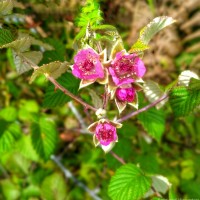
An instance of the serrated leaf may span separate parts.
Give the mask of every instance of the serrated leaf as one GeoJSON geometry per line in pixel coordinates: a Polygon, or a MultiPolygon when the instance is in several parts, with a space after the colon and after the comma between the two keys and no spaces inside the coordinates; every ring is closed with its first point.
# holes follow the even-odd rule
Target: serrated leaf
{"type": "Polygon", "coordinates": [[[145,49],[144,50],[148,48],[148,45],[150,41],[154,36],[157,33],[164,28],[170,25],[176,21],[171,17],[163,16],[159,17],[157,17],[152,20],[154,21],[152,21],[140,31],[140,35],[138,40],[136,42],[131,48],[129,52],[139,51],[140,48],[143,51],[142,49],[145,49]]]}
{"type": "Polygon", "coordinates": [[[67,192],[66,183],[62,175],[58,173],[54,173],[49,176],[46,177],[42,183],[41,190],[41,194],[43,198],[44,199],[53,200],[57,199],[59,200],[63,200],[67,199],[67,192]]]}
{"type": "Polygon", "coordinates": [[[13,6],[13,1],[11,0],[2,0],[0,3],[0,15],[5,15],[9,13],[11,10],[12,12],[13,6]]]}
{"type": "Polygon", "coordinates": [[[39,160],[39,156],[38,155],[34,149],[32,143],[31,144],[31,139],[30,135],[23,135],[22,137],[17,144],[17,148],[16,146],[17,149],[20,153],[21,154],[26,158],[33,161],[37,162],[39,160]]]}
{"type": "MultiPolygon", "coordinates": [[[[47,87],[44,99],[43,106],[47,108],[52,108],[57,106],[61,106],[65,104],[65,103],[70,101],[71,99],[69,96],[65,95],[62,91],[58,90],[55,90],[55,86],[51,83],[50,82],[48,87],[47,87]]],[[[80,81],[71,74],[70,73],[66,73],[62,75],[61,75],[57,80],[59,84],[60,84],[74,94],[77,94],[79,86],[80,81]]]]}
{"type": "Polygon", "coordinates": [[[35,70],[31,77],[30,82],[31,84],[34,81],[37,76],[41,75],[50,76],[54,78],[55,79],[56,79],[61,76],[61,74],[65,73],[68,70],[69,64],[68,62],[63,62],[63,63],[56,61],[48,64],[46,64],[42,65],[42,66],[35,70]]]}
{"type": "MultiPolygon", "coordinates": [[[[145,95],[146,97],[151,103],[159,99],[164,93],[160,88],[158,84],[150,80],[146,81],[145,81],[143,86],[145,95]]],[[[166,99],[162,101],[156,105],[156,108],[159,109],[166,103],[167,99],[166,99]]]]}
{"type": "Polygon", "coordinates": [[[142,41],[138,40],[131,48],[129,51],[129,53],[139,52],[144,51],[150,48],[149,47],[149,46],[143,43],[142,41]]]}
{"type": "Polygon", "coordinates": [[[144,174],[141,169],[136,166],[132,164],[126,164],[118,169],[115,174],[111,179],[109,186],[108,191],[109,196],[114,200],[137,200],[139,199],[150,189],[151,185],[151,178],[144,175],[144,174]]]}
{"type": "Polygon", "coordinates": [[[152,108],[148,110],[139,114],[138,117],[139,120],[143,126],[143,127],[147,132],[147,133],[159,142],[164,132],[165,128],[165,116],[163,110],[157,110],[154,108],[152,108]]]}
{"type": "Polygon", "coordinates": [[[32,144],[35,150],[40,157],[41,159],[45,160],[45,161],[49,159],[49,158],[54,152],[56,148],[58,139],[58,134],[55,125],[52,120],[49,119],[44,117],[40,117],[36,123],[36,121],[32,123],[31,128],[31,138],[32,144]]]}
{"type": "Polygon", "coordinates": [[[178,117],[185,116],[189,114],[191,112],[198,106],[200,105],[200,80],[195,79],[191,79],[190,83],[188,88],[182,86],[174,88],[170,93],[169,98],[170,103],[175,115],[178,117]]]}
{"type": "Polygon", "coordinates": [[[18,123],[10,123],[4,120],[0,119],[0,153],[2,153],[8,151],[13,148],[13,146],[18,138],[20,137],[21,131],[20,127],[18,123]]]}
{"type": "Polygon", "coordinates": [[[32,69],[33,69],[33,67],[39,63],[42,58],[42,53],[38,51],[21,52],[21,53],[13,51],[13,55],[14,63],[16,67],[17,72],[20,74],[21,74],[32,69]]]}
{"type": "Polygon", "coordinates": [[[181,73],[178,78],[178,84],[181,86],[186,86],[186,88],[189,84],[191,78],[199,79],[198,75],[195,73],[189,70],[186,70],[182,72],[181,73]]]}
{"type": "Polygon", "coordinates": [[[3,45],[0,46],[0,50],[2,48],[11,48],[17,52],[23,52],[29,49],[31,44],[31,39],[28,37],[23,37],[25,38],[21,38],[9,43],[7,43],[3,45]]]}
{"type": "Polygon", "coordinates": [[[0,49],[4,44],[11,43],[14,39],[14,38],[10,30],[0,28],[0,49]]]}

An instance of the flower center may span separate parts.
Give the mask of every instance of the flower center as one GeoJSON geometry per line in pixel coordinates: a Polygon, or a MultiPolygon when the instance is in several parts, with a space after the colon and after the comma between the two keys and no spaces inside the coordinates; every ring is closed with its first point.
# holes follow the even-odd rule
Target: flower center
{"type": "Polygon", "coordinates": [[[109,124],[101,124],[101,127],[96,134],[96,135],[98,139],[98,140],[103,141],[101,140],[106,141],[113,141],[114,139],[114,132],[113,128],[115,128],[109,124]]]}
{"type": "Polygon", "coordinates": [[[84,62],[80,62],[79,65],[79,69],[86,75],[90,75],[95,73],[96,72],[95,69],[96,59],[94,57],[90,56],[88,56],[87,59],[86,58],[84,62]]]}
{"type": "Polygon", "coordinates": [[[135,75],[134,59],[135,58],[131,59],[125,58],[121,58],[121,60],[120,60],[114,64],[114,67],[113,65],[116,75],[122,78],[132,76],[134,73],[135,75]]]}

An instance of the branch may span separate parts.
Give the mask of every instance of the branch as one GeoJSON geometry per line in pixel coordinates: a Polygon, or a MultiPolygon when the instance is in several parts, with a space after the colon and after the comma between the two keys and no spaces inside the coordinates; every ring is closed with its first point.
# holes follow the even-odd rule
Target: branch
{"type": "Polygon", "coordinates": [[[70,97],[79,103],[83,105],[86,109],[90,109],[94,111],[96,111],[98,110],[94,107],[88,104],[78,97],[70,92],[56,81],[53,77],[49,76],[47,76],[47,79],[52,83],[53,83],[54,86],[62,91],[62,92],[70,97]]]}
{"type": "Polygon", "coordinates": [[[78,185],[76,186],[78,186],[84,190],[95,200],[101,200],[101,198],[97,196],[95,191],[93,190],[91,190],[85,185],[73,176],[73,174],[66,168],[65,167],[60,161],[60,160],[57,156],[53,155],[52,154],[51,158],[60,169],[63,173],[65,177],[65,178],[69,178],[70,179],[75,183],[78,185]]]}
{"type": "Polygon", "coordinates": [[[136,111],[130,113],[117,120],[117,122],[121,123],[122,122],[134,116],[139,114],[140,113],[145,111],[151,108],[152,107],[153,107],[168,97],[168,93],[166,93],[157,100],[150,104],[136,111]]]}
{"type": "MultiPolygon", "coordinates": [[[[59,89],[65,94],[73,99],[84,106],[86,109],[90,109],[94,111],[96,111],[98,110],[94,107],[90,105],[85,102],[80,98],[73,94],[61,85],[52,77],[48,75],[46,76],[48,80],[52,83],[53,83],[54,86],[59,89]]],[[[31,67],[35,70],[36,70],[40,67],[38,66],[30,60],[25,57],[24,58],[25,62],[29,64],[30,64],[31,67]]]]}

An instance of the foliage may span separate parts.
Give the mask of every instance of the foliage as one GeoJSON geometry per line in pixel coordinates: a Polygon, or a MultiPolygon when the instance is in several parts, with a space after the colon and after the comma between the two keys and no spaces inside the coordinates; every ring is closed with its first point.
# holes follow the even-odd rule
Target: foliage
{"type": "MultiPolygon", "coordinates": [[[[135,75],[133,85],[136,102],[125,102],[126,109],[119,115],[116,104],[116,87],[113,83],[109,68],[112,62],[120,51],[125,51],[129,44],[123,42],[116,28],[117,27],[121,35],[126,35],[123,28],[116,21],[114,25],[103,24],[104,17],[108,19],[104,7],[112,8],[111,4],[107,1],[86,0],[83,7],[77,13],[80,1],[57,1],[35,0],[28,3],[23,0],[2,0],[0,4],[0,48],[1,52],[0,65],[0,178],[0,199],[10,200],[21,199],[73,199],[124,199],[153,199],[200,198],[199,190],[200,176],[199,169],[200,161],[199,156],[200,126],[199,122],[200,84],[199,76],[191,69],[183,71],[181,67],[185,62],[188,66],[196,54],[182,52],[175,61],[176,65],[176,70],[168,76],[175,81],[167,85],[164,81],[158,84],[155,79],[150,80],[144,75],[143,80],[135,75]],[[109,70],[104,70],[105,78],[92,80],[92,85],[73,76],[73,57],[80,49],[91,48],[98,56],[103,66],[109,70]],[[105,151],[113,150],[106,154],[99,148],[95,148],[87,128],[91,123],[95,122],[94,128],[104,123],[105,114],[108,119],[106,123],[110,130],[109,134],[118,135],[112,144],[105,151]],[[138,109],[132,108],[133,104],[138,105],[138,109]],[[122,128],[115,130],[121,126],[118,122],[123,124],[122,128]],[[78,102],[70,102],[73,98],[78,102]],[[90,87],[84,89],[81,85],[90,87]]],[[[129,49],[141,66],[142,56],[151,49],[150,41],[159,31],[175,22],[171,17],[161,16],[154,19],[140,31],[139,39],[129,49]]],[[[152,1],[148,1],[154,13],[157,9],[152,1]]],[[[95,136],[94,132],[94,140],[98,145],[95,136]]],[[[112,6],[117,2],[113,1],[112,6]]]]}

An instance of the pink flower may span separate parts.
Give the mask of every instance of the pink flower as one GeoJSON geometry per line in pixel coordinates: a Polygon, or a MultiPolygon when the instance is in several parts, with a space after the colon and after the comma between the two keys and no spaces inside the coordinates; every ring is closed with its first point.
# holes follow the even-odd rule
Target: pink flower
{"type": "Polygon", "coordinates": [[[107,146],[112,142],[113,142],[117,141],[118,137],[117,136],[116,129],[117,128],[108,122],[104,122],[106,123],[101,123],[96,126],[95,133],[96,137],[100,143],[102,145],[107,146]]]}
{"type": "Polygon", "coordinates": [[[77,77],[84,80],[92,80],[92,82],[99,78],[104,78],[104,73],[102,64],[101,64],[99,55],[93,50],[93,49],[90,48],[86,49],[80,50],[74,58],[74,63],[73,67],[72,74],[77,77]]]}
{"type": "Polygon", "coordinates": [[[117,88],[116,93],[116,97],[119,101],[126,102],[133,102],[133,101],[135,97],[135,93],[136,93],[134,88],[132,87],[128,87],[130,88],[117,88]]]}
{"type": "Polygon", "coordinates": [[[116,128],[120,128],[122,125],[116,122],[112,122],[108,120],[104,119],[100,119],[99,121],[92,124],[88,127],[88,130],[92,132],[94,132],[94,136],[93,141],[94,139],[95,146],[97,146],[100,144],[103,150],[106,152],[110,151],[111,149],[118,140],[118,138],[116,128]]]}
{"type": "Polygon", "coordinates": [[[120,113],[126,108],[127,104],[128,104],[134,107],[134,108],[138,109],[138,99],[136,91],[137,91],[136,86],[137,85],[129,84],[125,84],[115,89],[112,94],[114,95],[111,97],[115,99],[115,102],[120,113]]]}
{"type": "Polygon", "coordinates": [[[146,71],[146,69],[142,60],[135,54],[123,54],[123,51],[117,53],[115,59],[111,62],[111,66],[109,67],[109,71],[112,77],[113,82],[118,86],[125,84],[132,83],[137,79],[143,77],[146,71]]]}

